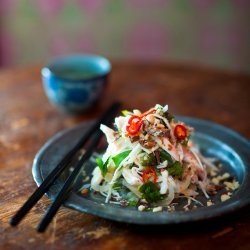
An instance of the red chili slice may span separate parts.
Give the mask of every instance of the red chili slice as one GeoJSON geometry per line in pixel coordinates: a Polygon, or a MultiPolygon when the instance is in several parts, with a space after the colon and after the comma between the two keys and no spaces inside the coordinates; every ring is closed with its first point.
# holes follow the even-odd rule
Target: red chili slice
{"type": "Polygon", "coordinates": [[[131,116],[128,122],[128,126],[127,124],[126,129],[128,133],[128,135],[132,135],[131,136],[138,134],[139,131],[142,124],[142,122],[141,122],[144,117],[154,112],[156,110],[153,108],[149,110],[139,116],[135,115],[131,116]]]}
{"type": "Polygon", "coordinates": [[[149,167],[143,171],[142,178],[144,183],[148,181],[151,177],[153,178],[153,182],[156,183],[157,179],[157,175],[155,169],[151,167],[149,167]]]}
{"type": "Polygon", "coordinates": [[[184,140],[187,136],[187,128],[184,126],[180,124],[176,125],[174,130],[174,134],[177,139],[184,140]]]}
{"type": "Polygon", "coordinates": [[[141,122],[141,118],[138,116],[134,116],[136,115],[132,116],[131,116],[128,122],[128,126],[127,124],[126,129],[129,135],[133,135],[132,136],[137,134],[139,131],[142,123],[141,122]]]}
{"type": "Polygon", "coordinates": [[[134,123],[141,122],[141,118],[138,116],[135,115],[131,116],[128,122],[128,124],[132,125],[130,124],[134,123]]]}

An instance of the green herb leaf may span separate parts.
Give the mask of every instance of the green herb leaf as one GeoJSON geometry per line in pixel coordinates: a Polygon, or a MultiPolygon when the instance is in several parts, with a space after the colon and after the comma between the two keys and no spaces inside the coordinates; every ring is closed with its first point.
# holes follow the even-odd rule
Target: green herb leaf
{"type": "Polygon", "coordinates": [[[138,202],[139,201],[132,200],[128,202],[128,205],[131,206],[136,206],[138,202]]]}
{"type": "Polygon", "coordinates": [[[187,146],[190,138],[190,135],[186,137],[185,140],[184,140],[180,143],[184,146],[187,146]]]}
{"type": "Polygon", "coordinates": [[[141,159],[139,159],[142,166],[153,166],[157,165],[157,161],[155,156],[152,152],[151,154],[146,154],[141,157],[139,158],[141,159]]]}
{"type": "Polygon", "coordinates": [[[126,151],[125,151],[113,157],[112,156],[112,160],[113,160],[116,167],[118,167],[123,160],[129,155],[132,150],[128,150],[126,151]]]}
{"type": "Polygon", "coordinates": [[[170,154],[164,150],[163,149],[159,149],[160,157],[161,162],[162,162],[166,160],[168,161],[168,165],[169,163],[170,165],[174,163],[174,162],[170,154]]]}
{"type": "Polygon", "coordinates": [[[167,117],[167,119],[169,122],[173,122],[174,120],[174,116],[167,111],[168,112],[164,112],[163,115],[166,119],[167,117]]]}
{"type": "Polygon", "coordinates": [[[126,110],[122,110],[121,113],[125,116],[126,116],[131,113],[130,111],[126,110]]]}
{"type": "Polygon", "coordinates": [[[159,201],[160,199],[161,201],[161,195],[158,188],[157,187],[154,183],[150,181],[151,182],[144,183],[139,189],[139,190],[142,194],[142,198],[144,198],[148,201],[146,202],[154,203],[159,201]]]}
{"type": "Polygon", "coordinates": [[[117,182],[115,182],[112,187],[112,189],[117,190],[115,191],[120,191],[123,186],[121,183],[117,182]]]}
{"type": "Polygon", "coordinates": [[[181,178],[183,173],[183,168],[180,162],[176,161],[175,163],[167,167],[167,169],[170,175],[174,176],[178,176],[176,177],[181,178]]]}
{"type": "Polygon", "coordinates": [[[96,158],[96,163],[100,169],[103,177],[105,177],[106,173],[107,175],[108,170],[107,166],[110,158],[107,159],[105,163],[104,164],[101,158],[96,158]]]}

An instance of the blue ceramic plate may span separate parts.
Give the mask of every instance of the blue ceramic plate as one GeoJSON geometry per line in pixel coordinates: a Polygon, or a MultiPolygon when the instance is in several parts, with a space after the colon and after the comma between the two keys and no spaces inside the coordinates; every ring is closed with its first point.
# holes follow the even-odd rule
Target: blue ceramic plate
{"type": "MultiPolygon", "coordinates": [[[[70,196],[64,205],[78,211],[95,215],[108,219],[121,222],[150,225],[173,224],[205,220],[222,216],[240,209],[250,203],[250,142],[235,132],[227,128],[217,124],[203,120],[185,117],[177,117],[177,119],[182,121],[197,129],[192,139],[199,147],[205,156],[218,158],[220,162],[224,165],[224,171],[230,172],[240,183],[240,187],[232,196],[232,198],[224,202],[220,202],[220,197],[222,190],[216,195],[211,198],[217,204],[209,207],[198,207],[197,209],[188,211],[180,210],[172,213],[166,212],[157,213],[149,212],[140,212],[134,207],[123,207],[119,205],[111,204],[105,204],[104,199],[101,195],[92,193],[86,196],[81,195],[78,190],[87,182],[83,182],[86,176],[90,176],[95,165],[92,158],[84,167],[75,184],[75,190],[70,196]]],[[[85,132],[87,127],[91,125],[91,121],[61,132],[56,135],[47,142],[36,155],[33,165],[33,178],[39,186],[54,167],[73,146],[81,135],[85,132]]],[[[68,169],[61,178],[57,180],[48,193],[48,197],[53,200],[63,184],[71,169],[68,169]]],[[[187,204],[187,199],[182,199],[182,205],[187,204]]],[[[206,204],[206,200],[202,197],[198,199],[206,204]]]]}

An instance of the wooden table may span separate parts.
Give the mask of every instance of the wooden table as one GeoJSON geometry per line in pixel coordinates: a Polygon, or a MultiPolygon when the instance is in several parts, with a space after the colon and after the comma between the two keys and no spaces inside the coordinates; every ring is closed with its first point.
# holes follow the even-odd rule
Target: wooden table
{"type": "Polygon", "coordinates": [[[46,197],[41,200],[21,224],[16,228],[9,227],[8,220],[36,187],[31,174],[31,168],[34,155],[45,142],[57,132],[65,128],[73,126],[81,121],[86,121],[96,117],[115,99],[121,100],[128,109],[137,108],[145,110],[157,103],[163,104],[168,103],[172,113],[207,119],[220,123],[239,132],[245,137],[250,138],[250,122],[249,118],[250,98],[250,76],[198,67],[167,64],[157,64],[151,65],[131,63],[114,63],[113,71],[110,84],[107,93],[100,106],[90,113],[77,117],[70,116],[61,113],[55,108],[49,104],[43,92],[40,75],[40,67],[9,69],[0,71],[0,217],[0,248],[5,250],[10,249],[130,249],[212,249],[220,248],[235,249],[250,249],[250,214],[244,211],[233,220],[229,220],[216,223],[178,227],[145,228],[116,223],[93,216],[62,208],[54,221],[45,234],[37,234],[35,227],[50,202],[46,197]]]}

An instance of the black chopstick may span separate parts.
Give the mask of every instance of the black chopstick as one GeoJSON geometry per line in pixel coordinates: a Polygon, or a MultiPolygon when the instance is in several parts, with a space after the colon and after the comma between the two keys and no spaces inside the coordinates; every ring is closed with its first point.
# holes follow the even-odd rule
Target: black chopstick
{"type": "Polygon", "coordinates": [[[72,158],[79,150],[99,128],[100,124],[103,123],[109,122],[111,118],[118,110],[121,106],[122,105],[118,102],[114,102],[108,109],[102,116],[102,117],[95,122],[94,125],[89,128],[89,129],[78,142],[66,155],[46,178],[42,183],[29,198],[24,204],[11,219],[9,223],[13,226],[16,226],[24,217],[37,202],[49,189],[54,182],[57,178],[65,169],[68,165],[72,158]]]}
{"type": "Polygon", "coordinates": [[[49,208],[42,220],[38,226],[37,229],[38,232],[44,232],[51,221],[62,204],[67,198],[71,191],[74,183],[83,165],[89,158],[92,154],[99,142],[101,138],[102,134],[99,130],[94,136],[88,148],[82,157],[77,164],[73,171],[69,176],[66,181],[59,193],[57,195],[54,201],[50,207],[49,208]]]}

